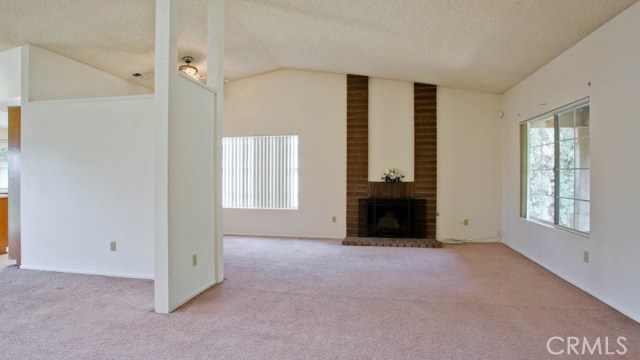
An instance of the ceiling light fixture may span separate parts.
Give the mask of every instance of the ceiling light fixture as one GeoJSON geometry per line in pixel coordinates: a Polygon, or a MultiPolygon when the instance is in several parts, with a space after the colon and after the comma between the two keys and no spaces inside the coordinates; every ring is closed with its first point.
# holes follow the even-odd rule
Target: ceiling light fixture
{"type": "Polygon", "coordinates": [[[193,62],[193,57],[189,56],[185,56],[181,59],[187,64],[178,66],[178,70],[183,72],[188,75],[193,76],[194,76],[198,73],[198,69],[195,66],[191,65],[192,60],[193,62]]]}

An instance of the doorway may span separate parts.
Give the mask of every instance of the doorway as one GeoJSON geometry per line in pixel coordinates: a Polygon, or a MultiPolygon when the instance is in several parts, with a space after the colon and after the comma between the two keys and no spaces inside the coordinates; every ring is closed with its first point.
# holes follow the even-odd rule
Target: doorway
{"type": "Polygon", "coordinates": [[[9,265],[14,264],[19,266],[21,262],[20,217],[20,154],[21,132],[21,108],[17,106],[15,107],[8,107],[8,128],[4,131],[0,130],[0,265],[9,265]]]}

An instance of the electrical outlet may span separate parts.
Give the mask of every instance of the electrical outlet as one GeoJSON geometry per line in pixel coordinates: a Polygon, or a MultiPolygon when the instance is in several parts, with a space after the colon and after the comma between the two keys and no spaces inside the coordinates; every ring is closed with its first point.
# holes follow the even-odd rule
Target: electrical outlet
{"type": "Polygon", "coordinates": [[[193,254],[192,257],[192,265],[193,267],[197,266],[197,254],[193,254]]]}
{"type": "Polygon", "coordinates": [[[115,252],[116,250],[116,243],[115,241],[111,241],[110,244],[110,251],[115,252]]]}
{"type": "Polygon", "coordinates": [[[463,221],[463,225],[468,226],[469,224],[469,219],[464,219],[463,221]]]}
{"type": "Polygon", "coordinates": [[[337,216],[332,216],[332,222],[335,223],[337,222],[337,216]]]}
{"type": "Polygon", "coordinates": [[[584,249],[583,255],[583,259],[584,263],[589,263],[589,251],[585,250],[584,249]]]}

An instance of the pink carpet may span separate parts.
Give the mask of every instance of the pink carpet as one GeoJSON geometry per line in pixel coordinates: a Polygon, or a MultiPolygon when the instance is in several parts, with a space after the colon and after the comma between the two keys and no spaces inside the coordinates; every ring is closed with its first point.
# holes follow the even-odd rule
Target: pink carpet
{"type": "Polygon", "coordinates": [[[640,359],[640,325],[500,244],[456,245],[438,249],[363,247],[340,246],[339,241],[273,239],[228,237],[225,246],[226,280],[169,316],[153,313],[153,283],[149,281],[21,270],[11,267],[0,267],[0,359],[520,359],[571,358],[547,354],[546,343],[551,336],[608,337],[614,342],[618,336],[626,336],[627,355],[606,357],[640,359]]]}

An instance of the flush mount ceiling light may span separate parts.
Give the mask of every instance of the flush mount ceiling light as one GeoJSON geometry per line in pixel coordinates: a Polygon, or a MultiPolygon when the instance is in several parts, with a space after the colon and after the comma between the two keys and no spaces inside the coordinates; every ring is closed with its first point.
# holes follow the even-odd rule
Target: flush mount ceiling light
{"type": "Polygon", "coordinates": [[[193,62],[193,57],[189,56],[185,56],[181,59],[187,64],[178,66],[178,70],[183,72],[188,75],[193,76],[194,76],[198,73],[198,69],[195,66],[191,65],[192,60],[193,62]]]}

